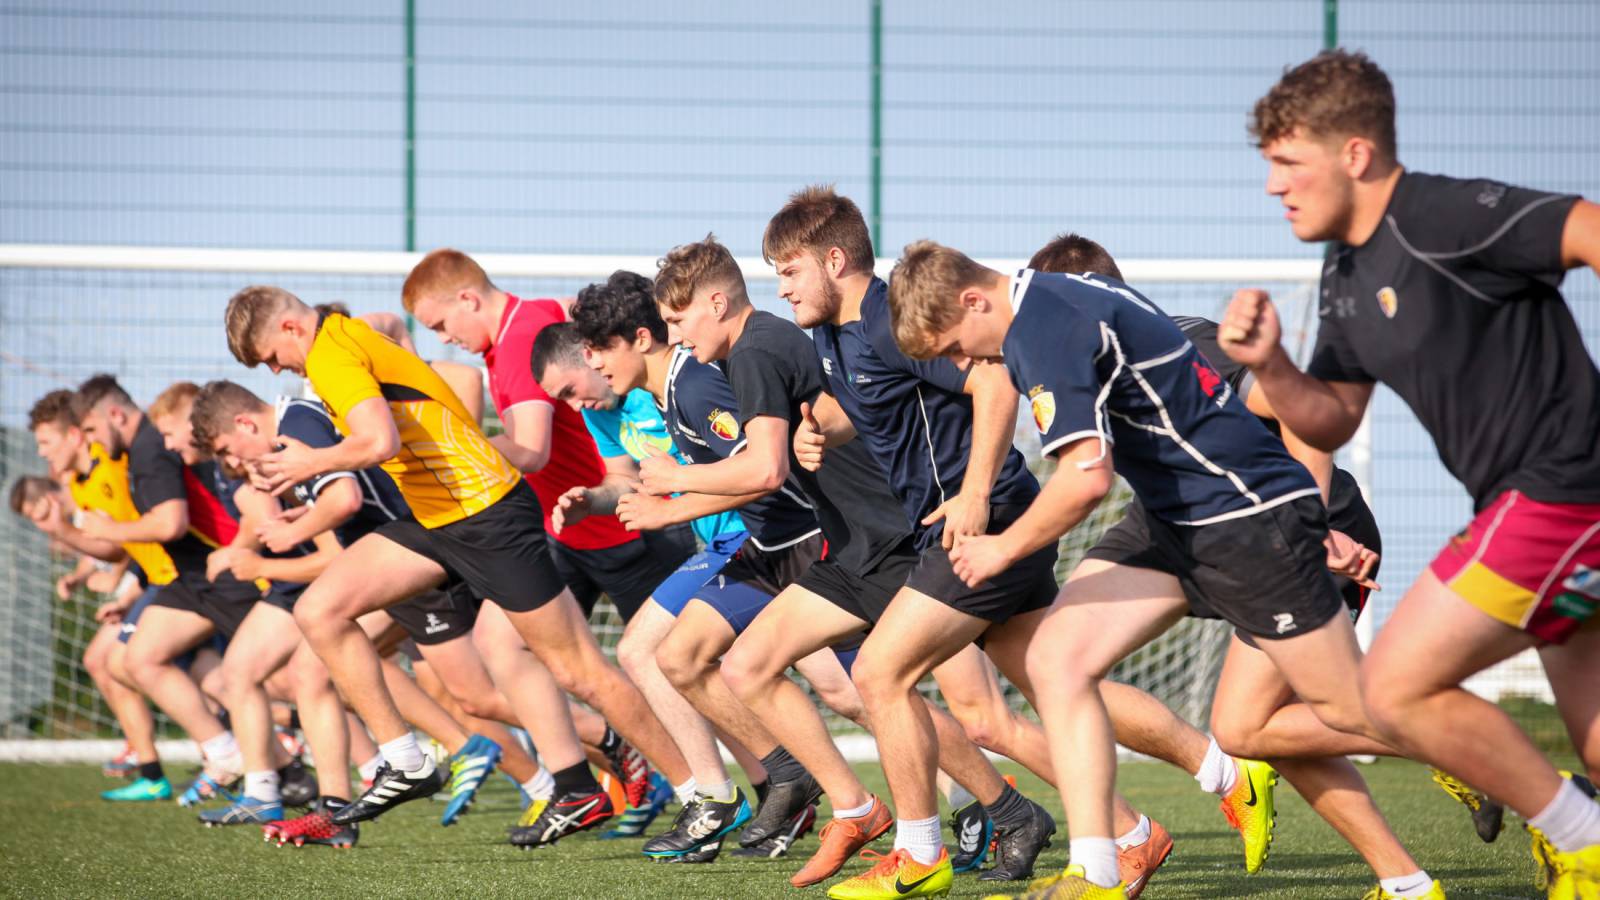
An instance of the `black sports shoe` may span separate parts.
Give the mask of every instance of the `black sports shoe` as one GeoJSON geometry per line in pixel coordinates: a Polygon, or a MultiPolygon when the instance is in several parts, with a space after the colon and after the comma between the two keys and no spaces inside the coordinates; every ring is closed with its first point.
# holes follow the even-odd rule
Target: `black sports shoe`
{"type": "Polygon", "coordinates": [[[723,840],[719,839],[703,845],[681,855],[672,856],[652,857],[655,862],[685,864],[705,864],[713,862],[719,854],[723,845],[723,840]]]}
{"type": "Polygon", "coordinates": [[[742,847],[752,847],[785,830],[789,822],[822,796],[822,788],[808,772],[804,777],[781,783],[769,783],[767,794],[755,816],[740,836],[739,842],[742,847]]]}
{"type": "Polygon", "coordinates": [[[511,829],[509,841],[512,845],[524,849],[551,845],[565,836],[591,828],[611,818],[615,812],[610,796],[605,790],[592,793],[568,793],[548,801],[534,801],[545,805],[530,825],[511,829]]]}
{"type": "Polygon", "coordinates": [[[429,796],[443,789],[448,784],[448,772],[438,767],[432,759],[425,757],[424,769],[414,773],[400,772],[383,762],[375,774],[372,786],[352,803],[331,813],[330,820],[334,825],[344,825],[373,819],[401,803],[429,796]]]}
{"type": "Polygon", "coordinates": [[[994,833],[994,826],[987,812],[982,804],[975,800],[953,813],[949,822],[956,839],[956,847],[951,856],[952,870],[959,873],[977,870],[987,861],[990,843],[994,833]]]}
{"type": "Polygon", "coordinates": [[[279,771],[281,800],[284,807],[309,807],[317,801],[319,786],[315,776],[297,757],[279,771]]]}
{"type": "Polygon", "coordinates": [[[733,851],[733,856],[742,858],[765,859],[775,859],[785,856],[796,842],[812,830],[817,818],[817,807],[811,804],[789,822],[785,830],[766,839],[754,846],[733,851]]]}
{"type": "Polygon", "coordinates": [[[1013,881],[1026,879],[1032,876],[1036,859],[1051,843],[1050,839],[1056,831],[1056,823],[1044,808],[1029,800],[1030,815],[1024,822],[1009,824],[996,824],[995,832],[998,849],[996,866],[982,873],[978,880],[991,881],[1013,881]]]}
{"type": "Polygon", "coordinates": [[[703,795],[697,795],[681,810],[670,830],[644,843],[643,854],[653,858],[679,856],[711,843],[720,844],[722,839],[751,820],[751,812],[746,797],[737,787],[732,801],[720,802],[703,795]]]}

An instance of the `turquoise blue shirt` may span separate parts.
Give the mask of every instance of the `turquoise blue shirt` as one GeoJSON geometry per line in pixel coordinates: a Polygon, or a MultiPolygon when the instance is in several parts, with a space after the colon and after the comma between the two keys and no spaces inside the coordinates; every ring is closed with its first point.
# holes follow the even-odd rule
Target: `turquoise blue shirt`
{"type": "MultiPolygon", "coordinates": [[[[628,456],[636,460],[643,460],[650,449],[669,451],[682,465],[688,462],[675,445],[652,395],[644,389],[634,389],[612,410],[583,410],[583,418],[602,457],[628,456]]],[[[732,510],[694,520],[690,525],[701,540],[708,543],[717,536],[746,530],[736,511],[732,510]]]]}

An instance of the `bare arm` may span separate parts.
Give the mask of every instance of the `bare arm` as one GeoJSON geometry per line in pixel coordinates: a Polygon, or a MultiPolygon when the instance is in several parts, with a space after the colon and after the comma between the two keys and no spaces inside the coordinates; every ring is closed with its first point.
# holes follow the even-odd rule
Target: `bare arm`
{"type": "Polygon", "coordinates": [[[956,574],[968,584],[974,586],[1004,571],[1018,560],[1057,541],[1079,523],[1101,502],[1114,480],[1111,458],[1102,455],[1099,437],[1086,437],[1062,447],[1056,452],[1057,469],[1025,512],[1001,534],[970,537],[955,547],[950,554],[956,574]]]}
{"type": "Polygon", "coordinates": [[[1568,269],[1586,265],[1600,275],[1600,205],[1580,199],[1569,214],[1563,229],[1561,246],[1562,262],[1568,269]]]}
{"type": "Polygon", "coordinates": [[[774,416],[756,416],[744,424],[746,443],[742,452],[714,463],[684,466],[671,459],[647,459],[640,467],[643,491],[658,496],[677,493],[717,494],[738,496],[769,493],[780,488],[789,475],[790,438],[787,421],[774,416]]]}
{"type": "Polygon", "coordinates": [[[394,457],[400,450],[400,436],[386,401],[380,397],[370,397],[354,405],[344,418],[350,433],[340,441],[328,447],[313,448],[286,435],[277,437],[283,449],[263,457],[259,465],[260,472],[276,494],[322,474],[342,470],[355,471],[378,465],[394,457]]]}
{"type": "Polygon", "coordinates": [[[554,411],[553,405],[540,401],[529,401],[517,405],[508,410],[508,417],[503,419],[504,433],[490,438],[490,442],[520,471],[527,473],[539,472],[550,459],[554,411]]]}
{"type": "Polygon", "coordinates": [[[257,524],[256,533],[262,544],[274,552],[282,552],[341,526],[360,511],[363,502],[360,489],[355,478],[340,477],[325,486],[317,496],[315,503],[301,510],[288,511],[257,524]]]}
{"type": "Polygon", "coordinates": [[[466,364],[444,360],[436,360],[429,364],[439,374],[467,409],[473,424],[481,424],[483,417],[483,376],[477,368],[466,364]]]}
{"type": "Polygon", "coordinates": [[[1368,383],[1322,381],[1298,370],[1281,345],[1281,327],[1276,310],[1264,290],[1243,290],[1236,292],[1219,330],[1219,342],[1229,357],[1250,367],[1258,384],[1282,424],[1309,445],[1330,453],[1349,441],[1361,423],[1374,386],[1368,383]]]}
{"type": "MultiPolygon", "coordinates": [[[[137,519],[125,522],[113,520],[104,516],[86,517],[83,532],[92,538],[117,544],[146,542],[163,543],[176,540],[184,535],[189,527],[187,503],[184,499],[175,498],[159,503],[137,519]]],[[[63,536],[63,540],[70,543],[69,539],[63,536]]]]}

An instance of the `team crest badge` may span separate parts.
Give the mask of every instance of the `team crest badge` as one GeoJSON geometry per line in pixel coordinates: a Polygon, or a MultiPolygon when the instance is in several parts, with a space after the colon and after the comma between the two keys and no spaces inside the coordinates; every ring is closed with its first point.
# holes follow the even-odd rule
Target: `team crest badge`
{"type": "Polygon", "coordinates": [[[1395,290],[1391,287],[1385,287],[1377,292],[1377,299],[1384,314],[1391,319],[1396,315],[1398,300],[1395,290]]]}
{"type": "Polygon", "coordinates": [[[714,409],[708,417],[712,432],[718,437],[727,441],[732,441],[737,439],[739,435],[739,426],[734,416],[725,410],[714,409]]]}
{"type": "Polygon", "coordinates": [[[1029,393],[1031,410],[1035,423],[1040,433],[1048,432],[1053,423],[1056,412],[1056,408],[1052,392],[1043,390],[1043,385],[1034,387],[1029,393]]]}

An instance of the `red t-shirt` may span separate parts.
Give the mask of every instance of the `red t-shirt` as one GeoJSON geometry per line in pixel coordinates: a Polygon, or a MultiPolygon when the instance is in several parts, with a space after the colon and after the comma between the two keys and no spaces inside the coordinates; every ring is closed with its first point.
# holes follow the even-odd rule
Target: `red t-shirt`
{"type": "Polygon", "coordinates": [[[510,409],[525,403],[545,403],[554,409],[549,459],[540,471],[526,475],[545,512],[545,527],[551,538],[573,549],[605,549],[639,539],[638,533],[628,531],[614,515],[592,515],[556,534],[551,528],[549,513],[560,496],[575,486],[593,487],[601,483],[605,474],[604,463],[580,414],[565,403],[555,403],[533,378],[530,362],[533,344],[543,327],[567,320],[561,303],[548,299],[526,300],[511,296],[508,301],[495,342],[483,355],[489,372],[489,393],[502,422],[507,421],[510,409]]]}

